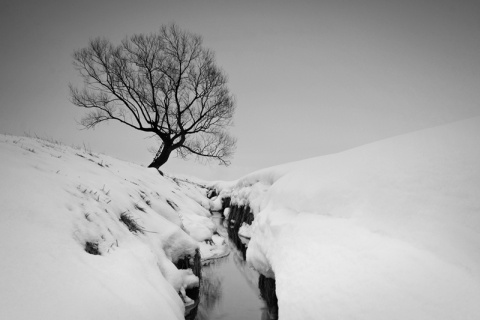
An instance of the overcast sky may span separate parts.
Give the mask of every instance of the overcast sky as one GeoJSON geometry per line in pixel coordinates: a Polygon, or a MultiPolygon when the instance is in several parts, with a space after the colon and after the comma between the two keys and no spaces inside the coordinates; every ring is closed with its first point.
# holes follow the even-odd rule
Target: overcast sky
{"type": "Polygon", "coordinates": [[[205,46],[216,52],[217,62],[229,76],[229,88],[236,98],[237,108],[232,132],[238,139],[237,151],[230,167],[226,168],[215,165],[200,166],[174,158],[164,167],[164,171],[191,174],[207,179],[233,179],[257,169],[283,163],[336,152],[395,135],[480,115],[480,1],[439,0],[363,1],[198,1],[69,1],[29,1],[4,2],[0,11],[1,50],[0,58],[0,132],[21,135],[25,132],[58,139],[68,144],[85,145],[93,150],[137,163],[146,165],[153,159],[146,147],[153,142],[142,135],[118,124],[103,125],[94,130],[81,130],[76,123],[84,112],[70,103],[68,97],[68,83],[80,84],[80,80],[72,65],[72,51],[86,46],[90,38],[104,36],[117,43],[127,35],[155,32],[163,24],[174,22],[183,28],[203,36],[205,46]]]}

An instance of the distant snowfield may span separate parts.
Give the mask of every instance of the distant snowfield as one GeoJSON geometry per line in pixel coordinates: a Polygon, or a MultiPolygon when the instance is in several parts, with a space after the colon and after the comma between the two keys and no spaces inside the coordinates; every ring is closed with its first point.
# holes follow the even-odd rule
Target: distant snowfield
{"type": "Polygon", "coordinates": [[[208,245],[203,241],[212,237],[215,226],[209,217],[210,201],[205,197],[206,191],[192,184],[162,176],[154,169],[148,169],[105,156],[37,139],[0,135],[0,319],[129,319],[184,319],[184,303],[180,296],[186,288],[198,285],[198,280],[190,270],[178,270],[172,262],[189,255],[193,256],[198,248],[205,259],[224,254],[225,247],[220,245],[208,245]],[[139,230],[132,230],[119,219],[123,216],[136,224],[139,230]],[[87,242],[91,251],[98,250],[101,255],[86,253],[87,242]]]}
{"type": "Polygon", "coordinates": [[[480,117],[451,124],[387,139],[336,154],[260,170],[234,182],[218,182],[214,184],[221,192],[221,196],[229,196],[238,204],[249,203],[255,214],[246,261],[263,273],[276,278],[280,319],[383,319],[480,319],[480,117]]]}

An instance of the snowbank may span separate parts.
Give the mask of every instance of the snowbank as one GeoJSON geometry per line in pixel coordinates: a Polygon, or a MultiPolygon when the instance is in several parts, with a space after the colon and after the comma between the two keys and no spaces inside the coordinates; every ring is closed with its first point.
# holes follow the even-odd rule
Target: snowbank
{"type": "Polygon", "coordinates": [[[255,214],[247,256],[248,262],[265,275],[276,278],[280,319],[477,319],[480,312],[480,203],[480,117],[384,140],[336,154],[261,170],[234,182],[215,183],[223,196],[230,196],[233,203],[248,203],[255,214]]]}
{"type": "Polygon", "coordinates": [[[0,255],[0,319],[184,319],[185,288],[198,286],[198,278],[189,270],[178,270],[174,263],[182,258],[193,257],[201,242],[211,238],[216,227],[209,217],[209,200],[205,197],[206,193],[192,183],[160,175],[155,169],[148,169],[105,156],[43,140],[1,135],[0,140],[0,255]]]}
{"type": "Polygon", "coordinates": [[[252,231],[251,225],[247,224],[248,223],[243,222],[238,231],[238,234],[243,237],[250,239],[251,237],[252,231]]]}

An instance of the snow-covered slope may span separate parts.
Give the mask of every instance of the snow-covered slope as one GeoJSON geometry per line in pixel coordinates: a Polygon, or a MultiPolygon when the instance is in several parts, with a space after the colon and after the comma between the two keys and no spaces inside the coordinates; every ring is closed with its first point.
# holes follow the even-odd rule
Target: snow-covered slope
{"type": "Polygon", "coordinates": [[[247,256],[248,262],[265,274],[276,277],[280,319],[364,319],[368,320],[381,319],[480,319],[480,117],[384,140],[336,154],[261,170],[234,182],[215,184],[224,196],[231,196],[234,203],[250,203],[255,215],[247,256]]]}
{"type": "Polygon", "coordinates": [[[1,135],[0,143],[0,319],[173,319],[184,319],[184,303],[179,295],[187,288],[198,284],[198,280],[190,270],[180,270],[171,262],[187,256],[193,257],[198,247],[207,259],[217,249],[201,241],[211,238],[215,227],[209,216],[209,201],[201,189],[192,184],[160,175],[157,171],[89,152],[38,139],[1,135]]]}

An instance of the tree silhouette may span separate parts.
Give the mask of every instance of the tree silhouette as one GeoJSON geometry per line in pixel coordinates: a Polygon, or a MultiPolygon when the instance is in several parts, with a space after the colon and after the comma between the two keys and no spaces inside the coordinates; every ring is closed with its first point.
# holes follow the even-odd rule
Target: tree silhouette
{"type": "Polygon", "coordinates": [[[80,89],[70,85],[70,93],[72,104],[89,110],[79,123],[86,128],[92,128],[102,122],[114,120],[158,138],[159,146],[155,150],[154,161],[148,166],[158,168],[166,163],[174,150],[181,159],[193,155],[198,159],[214,159],[225,165],[229,164],[229,159],[235,150],[236,140],[227,133],[226,128],[231,125],[235,107],[234,100],[227,87],[227,78],[223,71],[216,65],[214,53],[202,46],[202,37],[182,30],[176,24],[160,27],[159,32],[147,35],[139,34],[124,39],[120,45],[115,46],[108,39],[96,38],[90,41],[87,47],[73,52],[74,65],[84,81],[84,87],[80,89]]]}

